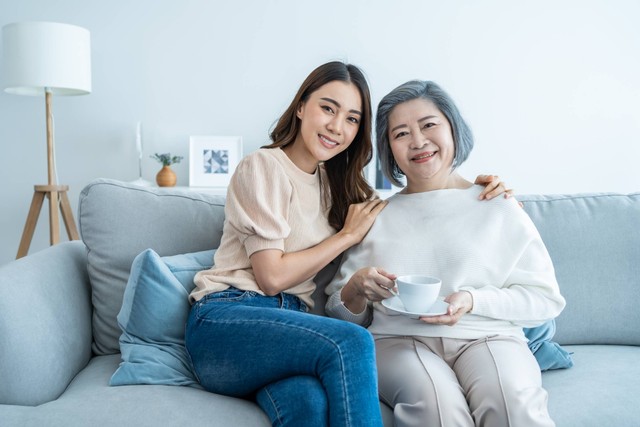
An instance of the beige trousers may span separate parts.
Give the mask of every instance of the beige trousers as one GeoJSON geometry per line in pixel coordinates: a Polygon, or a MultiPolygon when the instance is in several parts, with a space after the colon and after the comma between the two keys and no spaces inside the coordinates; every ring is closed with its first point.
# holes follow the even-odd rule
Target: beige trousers
{"type": "Polygon", "coordinates": [[[470,340],[443,338],[403,337],[376,338],[376,350],[380,398],[394,409],[394,425],[398,427],[448,427],[469,426],[500,427],[505,426],[520,427],[555,426],[547,411],[547,393],[542,387],[539,367],[534,357],[524,342],[513,337],[493,336],[477,340],[470,340]]]}

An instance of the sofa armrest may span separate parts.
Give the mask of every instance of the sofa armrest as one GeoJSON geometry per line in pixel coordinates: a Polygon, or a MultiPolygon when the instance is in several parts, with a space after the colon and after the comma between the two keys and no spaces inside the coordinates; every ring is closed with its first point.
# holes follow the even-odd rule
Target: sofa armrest
{"type": "Polygon", "coordinates": [[[86,247],[79,240],[59,244],[7,264],[0,267],[0,404],[37,405],[56,399],[80,370],[85,367],[91,356],[91,312],[90,287],[86,268],[87,262],[86,247]]]}

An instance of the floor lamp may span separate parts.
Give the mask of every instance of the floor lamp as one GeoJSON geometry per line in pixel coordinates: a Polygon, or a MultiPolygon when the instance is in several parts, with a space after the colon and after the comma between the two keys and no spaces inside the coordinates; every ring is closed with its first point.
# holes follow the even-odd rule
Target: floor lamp
{"type": "Polygon", "coordinates": [[[52,96],[84,95],[91,92],[90,34],[88,30],[77,26],[50,22],[25,22],[9,24],[3,27],[3,70],[5,91],[12,94],[37,96],[45,95],[48,185],[34,185],[34,193],[16,258],[24,257],[28,252],[45,196],[49,199],[50,245],[59,244],[60,238],[59,209],[70,240],[77,240],[79,236],[67,194],[69,187],[65,185],[58,185],[56,176],[52,105],[52,96]]]}

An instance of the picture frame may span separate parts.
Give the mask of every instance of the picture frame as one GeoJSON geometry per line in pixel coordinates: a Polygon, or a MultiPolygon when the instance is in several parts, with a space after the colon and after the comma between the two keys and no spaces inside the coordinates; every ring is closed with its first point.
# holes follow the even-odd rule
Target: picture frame
{"type": "Polygon", "coordinates": [[[242,136],[190,136],[189,161],[189,187],[227,187],[234,172],[242,156],[242,136]]]}

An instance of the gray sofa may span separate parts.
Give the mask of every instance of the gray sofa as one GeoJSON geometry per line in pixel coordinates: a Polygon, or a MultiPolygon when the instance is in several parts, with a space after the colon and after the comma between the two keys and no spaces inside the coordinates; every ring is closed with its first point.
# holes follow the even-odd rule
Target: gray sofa
{"type": "MultiPolygon", "coordinates": [[[[214,249],[219,242],[224,217],[222,197],[175,189],[144,188],[103,178],[90,184],[81,192],[78,213],[82,241],[62,243],[0,267],[0,426],[183,426],[187,425],[238,426],[270,425],[258,406],[248,401],[212,394],[192,386],[138,385],[110,386],[109,381],[121,362],[119,339],[121,331],[116,321],[134,257],[150,247],[163,257],[214,249]]],[[[573,353],[574,367],[543,372],[543,382],[549,393],[549,409],[558,426],[640,426],[640,193],[628,195],[600,194],[557,196],[519,196],[547,244],[567,306],[557,321],[556,341],[573,353]]],[[[316,313],[321,314],[325,295],[316,291],[316,313]]],[[[319,288],[328,280],[332,266],[318,276],[319,288]]],[[[386,425],[392,425],[390,408],[381,405],[386,425]]]]}

